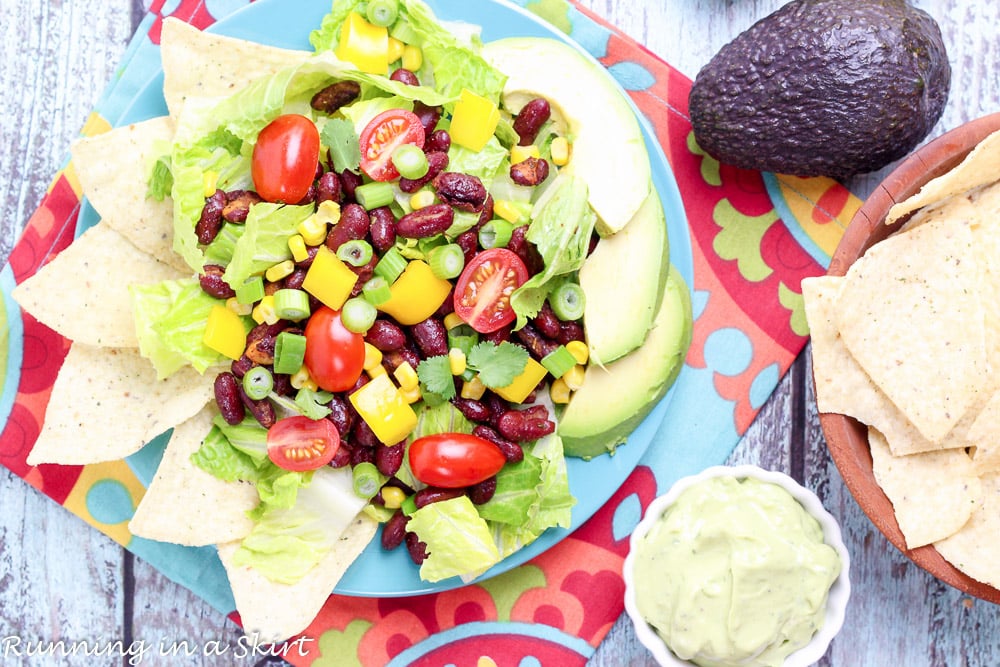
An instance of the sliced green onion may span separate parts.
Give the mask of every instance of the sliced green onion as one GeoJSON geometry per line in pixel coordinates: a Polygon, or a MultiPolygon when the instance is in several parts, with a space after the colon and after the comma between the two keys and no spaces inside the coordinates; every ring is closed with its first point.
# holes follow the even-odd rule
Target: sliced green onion
{"type": "Polygon", "coordinates": [[[472,349],[478,342],[478,334],[472,327],[466,324],[461,324],[449,330],[447,334],[449,349],[454,348],[460,349],[464,353],[468,355],[472,349]]]}
{"type": "Polygon", "coordinates": [[[449,243],[433,248],[430,252],[428,258],[428,262],[433,274],[437,277],[443,279],[452,279],[458,277],[461,273],[465,265],[465,261],[464,252],[460,246],[454,243],[449,243]]]}
{"type": "Polygon", "coordinates": [[[309,295],[304,290],[294,289],[279,289],[274,294],[274,304],[275,312],[278,318],[297,322],[307,318],[312,313],[309,304],[309,295]]]}
{"type": "Polygon", "coordinates": [[[366,265],[373,258],[373,249],[370,243],[364,240],[355,239],[347,241],[339,247],[336,253],[338,258],[352,266],[359,267],[366,265]]]}
{"type": "Polygon", "coordinates": [[[282,330],[276,338],[274,357],[274,373],[292,374],[298,371],[303,363],[306,345],[306,340],[304,335],[282,330]]]}
{"type": "Polygon", "coordinates": [[[382,484],[382,478],[376,466],[372,463],[365,461],[354,466],[353,471],[353,489],[356,495],[362,498],[369,499],[375,496],[382,484]]]}
{"type": "Polygon", "coordinates": [[[236,293],[237,302],[241,304],[253,304],[262,299],[265,295],[263,276],[257,275],[245,280],[243,284],[237,287],[235,291],[236,293]]]}
{"type": "Polygon", "coordinates": [[[367,20],[375,26],[388,27],[395,23],[399,12],[399,5],[398,0],[370,0],[367,5],[366,14],[367,20]]]}
{"type": "Polygon", "coordinates": [[[401,176],[405,178],[414,180],[419,179],[426,175],[429,169],[429,164],[426,155],[422,149],[413,144],[402,144],[393,151],[391,158],[393,164],[401,176]]]}
{"type": "Polygon", "coordinates": [[[404,515],[409,516],[418,509],[416,505],[415,498],[415,494],[411,494],[401,503],[400,509],[404,515]]]}
{"type": "Polygon", "coordinates": [[[388,282],[380,276],[374,276],[363,285],[362,292],[365,299],[370,303],[375,306],[381,305],[390,299],[392,295],[388,282]]]}
{"type": "Polygon", "coordinates": [[[245,373],[242,380],[243,388],[248,397],[254,400],[262,400],[270,393],[273,387],[273,377],[271,372],[265,366],[255,366],[245,373]]]}
{"type": "Polygon", "coordinates": [[[406,259],[394,245],[386,252],[375,266],[374,273],[383,278],[391,285],[402,273],[405,269],[408,263],[406,259]]]}
{"type": "Polygon", "coordinates": [[[495,219],[486,223],[480,228],[478,236],[480,246],[485,249],[490,249],[496,247],[503,247],[507,245],[511,238],[514,227],[510,222],[500,219],[495,219]]]}
{"type": "Polygon", "coordinates": [[[564,321],[573,321],[582,317],[585,309],[585,293],[578,283],[567,281],[557,287],[548,297],[549,303],[557,317],[564,321]]]}
{"type": "Polygon", "coordinates": [[[363,297],[354,297],[349,299],[343,304],[340,315],[344,327],[353,332],[362,334],[368,331],[375,321],[377,314],[377,310],[375,306],[363,297]]]}
{"type": "Polygon", "coordinates": [[[359,186],[355,190],[355,197],[358,203],[368,211],[391,204],[395,199],[395,192],[392,184],[388,182],[373,181],[359,186]]]}
{"type": "Polygon", "coordinates": [[[540,362],[549,372],[553,377],[560,378],[568,371],[574,367],[577,363],[574,357],[564,345],[560,345],[551,352],[543,357],[540,362]]]}

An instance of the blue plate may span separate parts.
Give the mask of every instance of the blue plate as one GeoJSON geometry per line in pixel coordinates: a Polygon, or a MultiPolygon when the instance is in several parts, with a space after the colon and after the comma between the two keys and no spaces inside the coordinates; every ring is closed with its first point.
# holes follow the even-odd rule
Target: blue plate
{"type": "MultiPolygon", "coordinates": [[[[532,544],[505,559],[481,576],[481,580],[497,575],[517,566],[549,549],[590,518],[617,490],[633,470],[649,446],[674,394],[672,389],[629,437],[627,445],[619,448],[614,456],[603,456],[588,462],[576,458],[567,459],[571,490],[577,500],[570,529],[550,529],[532,544]]],[[[329,10],[330,2],[311,0],[260,0],[211,25],[209,31],[285,48],[309,50],[308,36],[329,10]]],[[[352,565],[335,588],[336,593],[354,596],[393,597],[444,591],[464,585],[458,577],[435,583],[424,582],[403,548],[388,553],[382,550],[377,537],[352,565]]],[[[515,36],[550,37],[572,45],[593,61],[592,56],[567,37],[525,10],[501,0],[426,0],[438,17],[483,25],[483,41],[515,36]]],[[[633,105],[633,109],[639,119],[650,157],[654,185],[660,196],[666,214],[671,260],[689,285],[693,284],[692,256],[684,209],[672,171],[647,121],[633,105]]],[[[167,114],[162,92],[162,72],[151,73],[149,82],[137,95],[116,126],[167,114]]],[[[90,207],[81,213],[80,225],[84,227],[96,222],[96,216],[90,207]]],[[[148,481],[152,470],[144,470],[138,475],[148,481]]],[[[143,459],[156,463],[160,458],[151,454],[143,459]]]]}

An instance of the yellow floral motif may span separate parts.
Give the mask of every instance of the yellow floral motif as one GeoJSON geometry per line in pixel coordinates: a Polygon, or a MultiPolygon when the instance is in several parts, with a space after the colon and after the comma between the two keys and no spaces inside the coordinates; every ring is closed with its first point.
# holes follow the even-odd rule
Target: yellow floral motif
{"type": "Polygon", "coordinates": [[[722,182],[720,172],[720,163],[714,158],[710,156],[697,144],[693,132],[690,132],[687,137],[687,147],[692,154],[702,156],[701,167],[701,174],[702,178],[706,184],[714,186],[721,186],[722,182]]]}
{"type": "Polygon", "coordinates": [[[517,569],[487,580],[478,584],[483,588],[493,597],[499,621],[509,621],[513,607],[523,593],[533,588],[544,588],[547,584],[545,573],[535,565],[526,564],[517,569]]]}
{"type": "Polygon", "coordinates": [[[774,271],[764,260],[761,254],[760,247],[763,235],[780,219],[774,210],[759,216],[747,216],[736,209],[728,199],[721,199],[713,211],[713,219],[722,230],[714,239],[713,248],[719,257],[725,260],[736,260],[741,274],[749,282],[758,282],[766,280],[774,271]]]}
{"type": "Polygon", "coordinates": [[[779,300],[780,304],[791,312],[789,323],[791,330],[796,334],[803,337],[809,335],[809,330],[804,309],[804,301],[801,293],[797,293],[787,286],[782,282],[779,286],[779,300]]]}
{"type": "Polygon", "coordinates": [[[372,626],[371,622],[361,619],[356,619],[348,624],[343,631],[333,630],[328,630],[321,635],[318,640],[319,657],[311,664],[316,667],[361,667],[362,664],[357,654],[358,648],[363,636],[372,626]]]}

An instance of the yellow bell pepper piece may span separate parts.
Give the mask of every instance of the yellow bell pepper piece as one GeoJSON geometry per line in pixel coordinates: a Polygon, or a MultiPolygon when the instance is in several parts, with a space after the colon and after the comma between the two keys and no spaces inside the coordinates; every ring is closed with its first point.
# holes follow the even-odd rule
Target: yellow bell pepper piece
{"type": "Polygon", "coordinates": [[[495,130],[500,118],[500,112],[496,105],[490,100],[463,89],[455,106],[449,131],[452,141],[473,151],[479,151],[483,149],[495,130]]]}
{"type": "Polygon", "coordinates": [[[512,165],[517,164],[524,161],[530,157],[539,158],[540,154],[538,147],[532,144],[528,146],[523,146],[517,145],[512,147],[510,161],[512,165]]]}
{"type": "Polygon", "coordinates": [[[228,308],[222,305],[214,305],[209,314],[203,337],[203,341],[205,345],[231,359],[240,359],[246,347],[246,329],[240,316],[228,308]]]}
{"type": "Polygon", "coordinates": [[[335,53],[338,58],[352,63],[362,71],[375,74],[385,75],[388,69],[389,61],[389,39],[387,27],[373,25],[356,12],[350,12],[341,29],[339,41],[335,53]]]}
{"type": "Polygon", "coordinates": [[[421,260],[414,260],[409,262],[403,272],[390,287],[391,297],[376,308],[395,318],[402,325],[414,325],[430,317],[442,304],[451,292],[451,283],[434,275],[429,265],[421,260]]]}
{"type": "Polygon", "coordinates": [[[305,276],[302,287],[306,291],[334,310],[339,310],[350,296],[358,277],[336,254],[325,246],[319,246],[317,253],[305,276]]]}
{"type": "Polygon", "coordinates": [[[417,425],[417,415],[386,373],[374,378],[349,396],[352,404],[380,441],[385,444],[391,446],[406,438],[417,425]]]}
{"type": "Polygon", "coordinates": [[[494,388],[494,392],[512,403],[522,403],[547,374],[547,370],[540,363],[529,357],[527,364],[521,374],[515,378],[511,384],[501,388],[494,388]]]}

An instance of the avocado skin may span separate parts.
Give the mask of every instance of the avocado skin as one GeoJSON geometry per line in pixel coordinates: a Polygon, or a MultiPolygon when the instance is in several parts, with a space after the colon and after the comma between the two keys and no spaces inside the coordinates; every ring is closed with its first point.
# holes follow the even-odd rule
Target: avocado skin
{"type": "Polygon", "coordinates": [[[841,179],[880,168],[906,155],[929,133],[941,115],[948,96],[951,72],[938,24],[924,11],[911,7],[905,0],[794,0],[749,28],[718,52],[697,76],[688,99],[695,138],[701,148],[721,162],[744,168],[806,176],[822,175],[841,179]]]}

